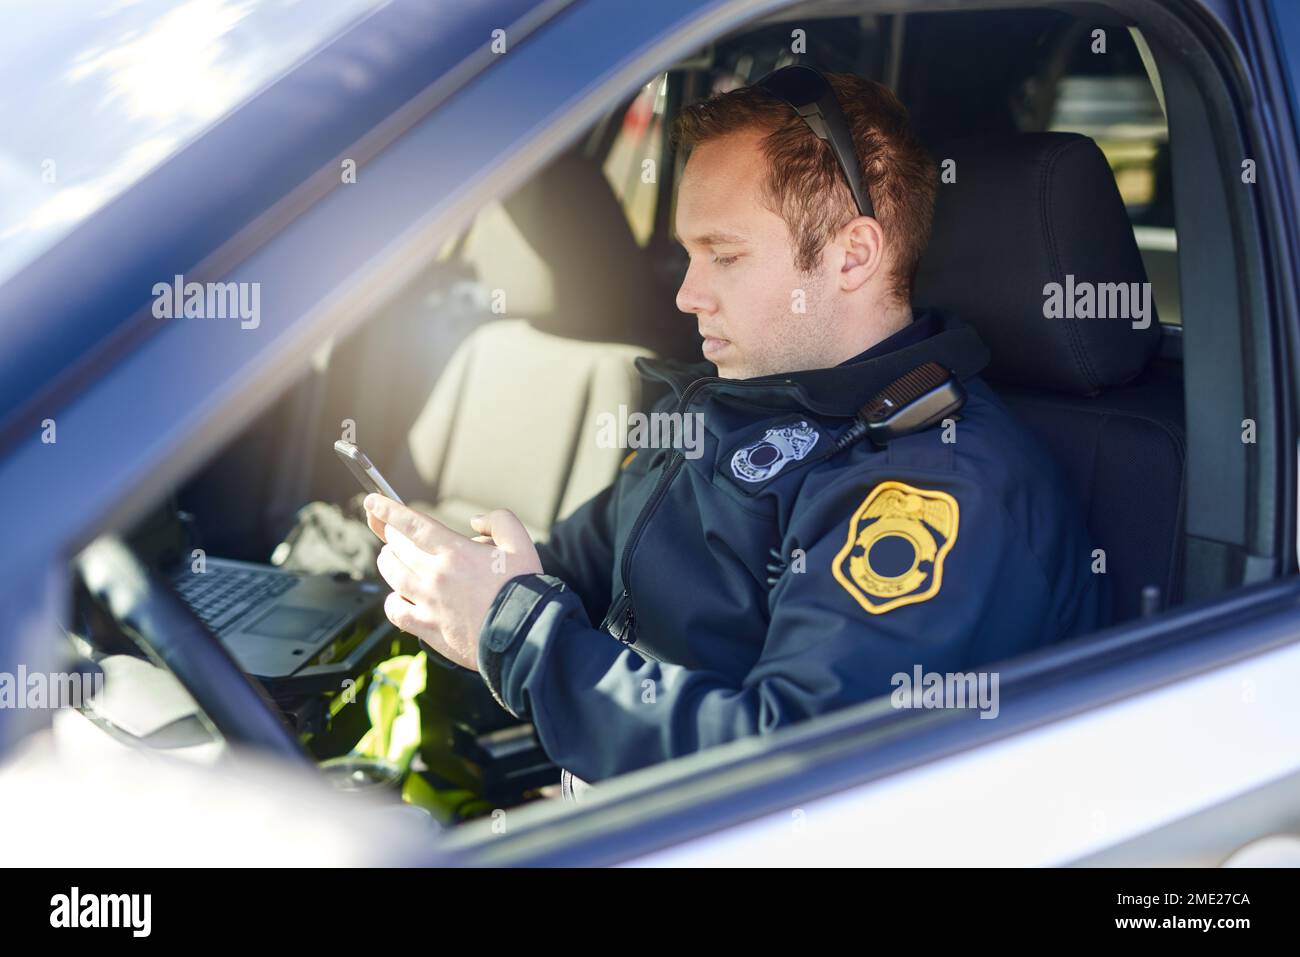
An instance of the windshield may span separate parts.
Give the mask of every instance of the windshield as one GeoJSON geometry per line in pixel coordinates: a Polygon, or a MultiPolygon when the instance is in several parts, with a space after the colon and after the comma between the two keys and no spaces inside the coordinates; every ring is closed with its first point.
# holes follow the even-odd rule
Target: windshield
{"type": "Polygon", "coordinates": [[[0,283],[24,266],[75,226],[300,59],[386,0],[59,0],[9,0],[0,37],[0,196],[0,283]]]}

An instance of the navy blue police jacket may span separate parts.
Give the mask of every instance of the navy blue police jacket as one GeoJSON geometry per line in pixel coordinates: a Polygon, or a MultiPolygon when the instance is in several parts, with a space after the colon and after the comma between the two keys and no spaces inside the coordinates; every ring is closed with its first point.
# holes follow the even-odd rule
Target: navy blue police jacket
{"type": "Polygon", "coordinates": [[[646,385],[667,390],[651,412],[700,416],[704,442],[638,450],[609,487],[557,525],[539,551],[544,573],[514,577],[498,593],[480,631],[479,670],[495,698],[517,717],[531,721],[549,758],[589,783],[894,692],[899,674],[964,672],[1103,625],[1109,599],[1103,575],[1093,573],[1093,555],[1077,502],[1051,458],[977,375],[989,353],[972,329],[950,316],[920,312],[910,325],[855,359],[833,368],[742,380],[718,379],[712,364],[637,360],[646,385]],[[963,380],[968,401],[954,416],[879,446],[866,439],[847,442],[858,409],[898,377],[927,361],[936,361],[963,380]]]}

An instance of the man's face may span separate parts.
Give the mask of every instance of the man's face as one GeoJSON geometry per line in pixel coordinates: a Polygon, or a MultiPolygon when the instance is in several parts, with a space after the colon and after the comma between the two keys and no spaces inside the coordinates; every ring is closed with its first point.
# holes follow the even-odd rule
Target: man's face
{"type": "Polygon", "coordinates": [[[830,244],[811,274],[801,274],[795,267],[793,242],[785,220],[765,207],[760,193],[767,163],[760,150],[762,131],[747,131],[699,144],[691,154],[680,185],[676,211],[676,234],[690,256],[690,267],[675,300],[679,310],[696,315],[705,358],[717,365],[720,377],[744,378],[820,367],[837,362],[828,360],[827,336],[837,301],[833,249],[830,244]]]}

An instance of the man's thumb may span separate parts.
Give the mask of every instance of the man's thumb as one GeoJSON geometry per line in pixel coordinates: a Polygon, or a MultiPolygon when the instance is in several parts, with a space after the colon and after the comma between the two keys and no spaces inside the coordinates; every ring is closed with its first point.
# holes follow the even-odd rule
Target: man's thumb
{"type": "Polygon", "coordinates": [[[483,515],[475,516],[471,519],[471,527],[481,535],[489,536],[497,546],[510,553],[526,552],[535,548],[531,537],[519,519],[508,509],[497,509],[483,515]]]}

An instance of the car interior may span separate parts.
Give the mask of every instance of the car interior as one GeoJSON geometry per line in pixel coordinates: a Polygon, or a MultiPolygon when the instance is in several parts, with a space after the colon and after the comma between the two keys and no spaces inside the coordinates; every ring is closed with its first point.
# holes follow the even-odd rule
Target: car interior
{"type": "MultiPolygon", "coordinates": [[[[302,750],[354,787],[375,777],[355,751],[376,715],[367,694],[401,686],[421,645],[384,620],[371,543],[357,537],[359,489],[331,448],[342,437],[362,448],[409,504],[470,535],[469,516],[497,506],[514,509],[536,540],[615,478],[626,451],[590,441],[596,415],[641,406],[636,357],[700,358],[695,321],[673,305],[687,260],[672,238],[674,189],[684,163],[668,141],[673,115],[684,105],[794,62],[881,79],[898,93],[946,178],[913,303],[954,312],[974,325],[992,352],[985,377],[1056,458],[1071,482],[1112,586],[1114,625],[1122,625],[1275,574],[1272,563],[1217,556],[1188,530],[1189,440],[1213,460],[1242,436],[1190,431],[1180,281],[1182,233],[1173,191],[1180,138],[1148,38],[1113,10],[1087,5],[888,14],[856,13],[839,4],[782,12],[727,35],[651,78],[516,190],[483,208],[468,228],[433,251],[419,277],[345,336],[318,347],[308,372],[170,496],[131,541],[174,535],[150,553],[188,562],[195,549],[236,576],[204,621],[224,620],[254,582],[260,602],[278,587],[260,572],[324,577],[343,595],[321,592],[323,604],[355,602],[341,621],[321,617],[315,640],[302,637],[309,624],[289,617],[241,637],[234,656],[243,665],[261,643],[290,641],[292,660],[256,681],[302,750]],[[1151,285],[1156,318],[1137,334],[1109,323],[1045,324],[1041,288],[1064,274],[1151,285]],[[308,526],[320,553],[342,556],[336,568],[305,557],[308,526]]],[[[496,705],[478,677],[429,654],[423,682],[402,703],[418,707],[419,737],[404,751],[398,776],[382,780],[445,826],[555,795],[559,775],[531,729],[496,705]]],[[[71,632],[107,676],[108,693],[88,709],[99,727],[152,748],[211,761],[223,738],[194,693],[82,592],[71,632]]]]}

